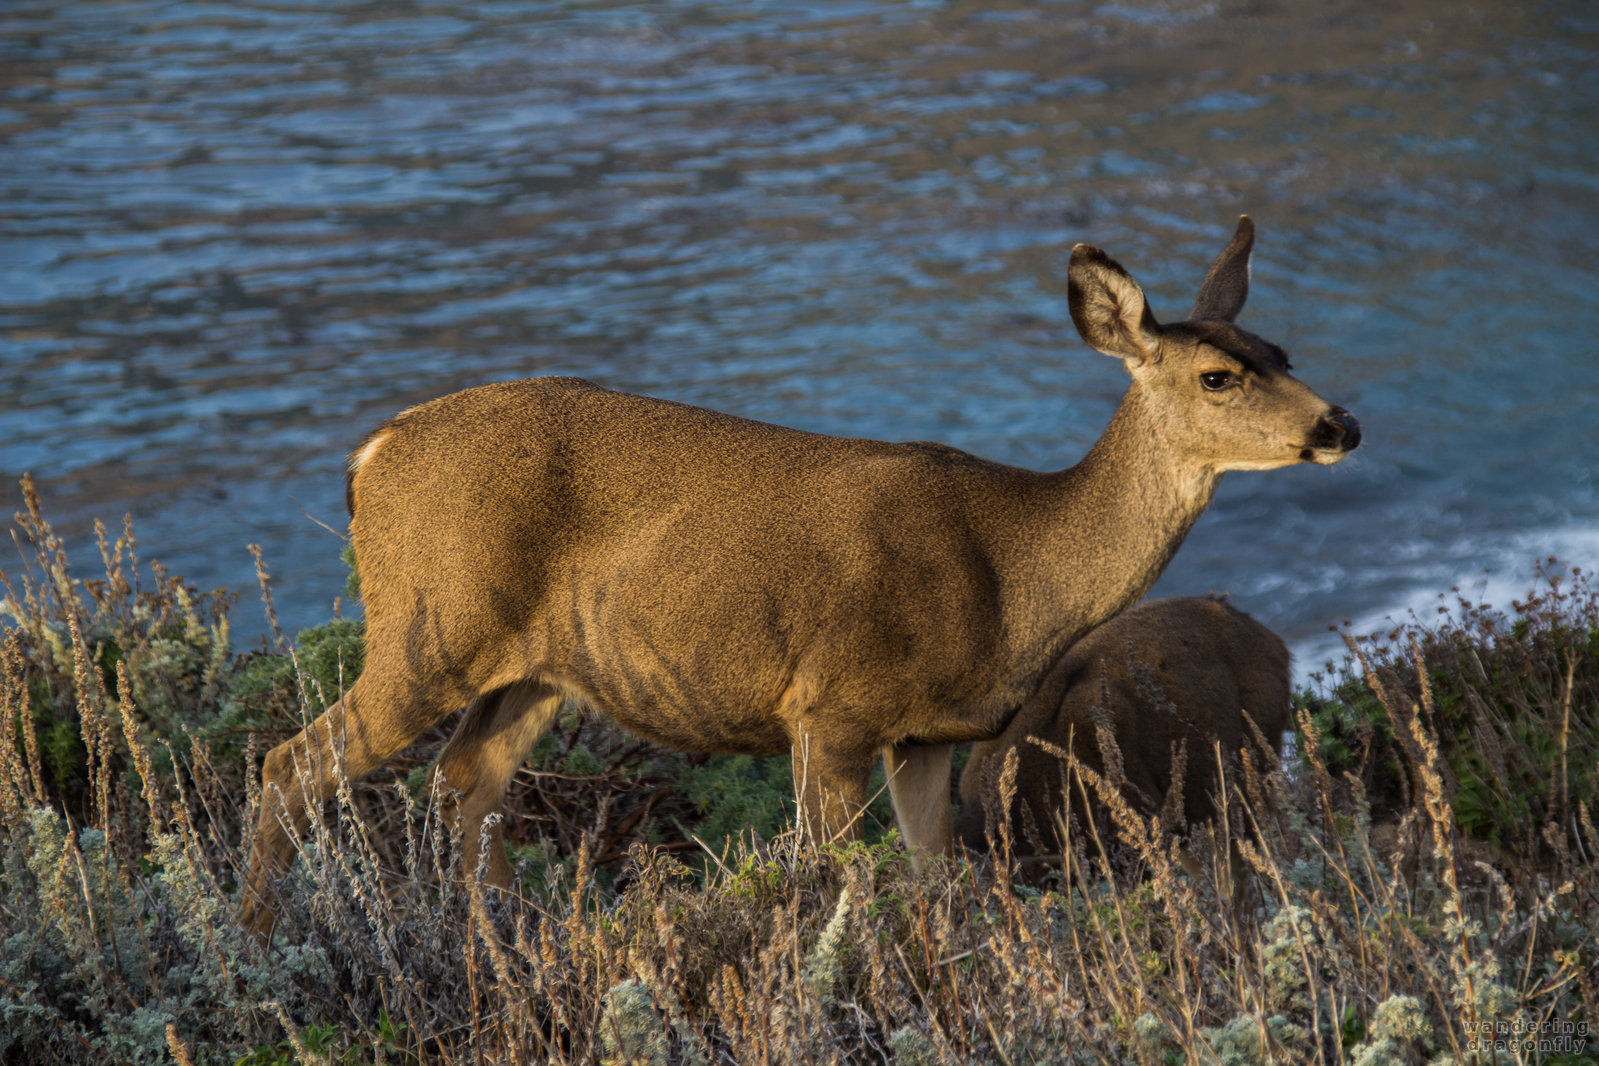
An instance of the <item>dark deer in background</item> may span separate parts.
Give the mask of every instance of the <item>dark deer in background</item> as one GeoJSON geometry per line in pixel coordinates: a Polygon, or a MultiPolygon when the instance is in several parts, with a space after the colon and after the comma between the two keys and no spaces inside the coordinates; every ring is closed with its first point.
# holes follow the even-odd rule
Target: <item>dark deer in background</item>
{"type": "MultiPolygon", "coordinates": [[[[1253,227],[1246,217],[1207,276],[1188,322],[1159,326],[1136,282],[1102,251],[1079,244],[1070,257],[1068,302],[1077,329],[1092,346],[1123,361],[1133,381],[1102,438],[1075,468],[1041,474],[982,460],[947,446],[826,437],[557,377],[490,384],[409,409],[371,433],[350,457],[348,496],[367,621],[365,670],[344,697],[306,730],[269,753],[242,917],[263,937],[273,925],[267,884],[293,858],[294,836],[333,791],[336,745],[349,778],[365,775],[451,713],[466,708],[438,768],[458,800],[468,863],[474,861],[482,818],[498,808],[512,774],[567,699],[592,707],[638,735],[681,750],[770,754],[792,750],[801,826],[817,839],[854,836],[876,758],[887,758],[896,817],[914,856],[950,850],[950,746],[997,735],[1068,645],[1139,598],[1156,579],[1228,470],[1339,462],[1359,441],[1358,423],[1291,376],[1281,349],[1231,324],[1246,298],[1253,227]]],[[[494,882],[508,884],[510,870],[498,840],[487,862],[494,882]]]]}
{"type": "MultiPolygon", "coordinates": [[[[1013,849],[1020,855],[1058,851],[1060,822],[1069,808],[1080,818],[1086,813],[1077,781],[1064,775],[1063,751],[1120,789],[1134,810],[1147,818],[1164,808],[1173,785],[1174,755],[1182,766],[1181,812],[1191,827],[1215,817],[1218,782],[1216,745],[1231,766],[1246,747],[1259,755],[1256,729],[1276,760],[1288,724],[1291,693],[1290,656],[1280,637],[1245,614],[1214,598],[1178,598],[1148,602],[1117,616],[1079,641],[1055,664],[998,738],[976,744],[959,784],[962,803],[960,837],[967,846],[982,851],[988,838],[998,838],[991,817],[1008,815],[1013,849]],[[1013,807],[1002,813],[998,783],[1008,751],[1018,755],[1013,807]],[[1103,727],[1117,754],[1109,760],[1100,738],[1103,727]],[[1055,753],[1029,740],[1033,736],[1051,744],[1055,753]]],[[[1102,809],[1094,788],[1087,788],[1092,810],[1102,809]]]]}

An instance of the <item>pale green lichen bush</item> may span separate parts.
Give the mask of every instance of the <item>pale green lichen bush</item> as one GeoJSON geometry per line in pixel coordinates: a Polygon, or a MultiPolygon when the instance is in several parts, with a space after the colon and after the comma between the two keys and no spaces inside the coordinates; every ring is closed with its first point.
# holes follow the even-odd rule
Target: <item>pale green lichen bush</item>
{"type": "Polygon", "coordinates": [[[1154,1014],[1146,1013],[1139,1016],[1134,1023],[1134,1032],[1137,1048],[1150,1055],[1160,1056],[1153,1061],[1159,1061],[1164,1058],[1164,1051],[1176,1051],[1175,1033],[1169,1024],[1154,1014]]]}
{"type": "Polygon", "coordinates": [[[919,1030],[912,1026],[904,1026],[890,1034],[888,1042],[893,1066],[938,1066],[942,1061],[932,1043],[919,1030]]]}
{"type": "Polygon", "coordinates": [[[1397,995],[1384,1000],[1377,1008],[1369,1028],[1369,1041],[1355,1045],[1348,1051],[1354,1066],[1411,1066],[1422,1061],[1431,1042],[1433,1027],[1426,1017],[1421,1002],[1415,996],[1397,995]]]}
{"type": "Polygon", "coordinates": [[[1309,1010],[1310,1004],[1308,995],[1309,979],[1305,965],[1306,958],[1314,955],[1318,946],[1307,909],[1291,905],[1281,909],[1263,928],[1263,943],[1260,953],[1267,1003],[1277,1009],[1309,1010]]]}
{"type": "Polygon", "coordinates": [[[604,1054],[601,1061],[604,1066],[666,1066],[669,1061],[669,1046],[665,1027],[648,989],[638,979],[629,979],[612,987],[604,996],[604,1006],[600,1019],[600,1033],[604,1054]]]}
{"type": "Polygon", "coordinates": [[[1253,1015],[1239,1015],[1222,1027],[1201,1029],[1200,1033],[1203,1043],[1198,1053],[1197,1062],[1212,1066],[1261,1066],[1280,1061],[1299,1061],[1308,1051],[1305,1030],[1281,1015],[1275,1014],[1263,1018],[1253,1015]]]}
{"type": "Polygon", "coordinates": [[[836,1004],[837,989],[843,970],[842,955],[845,949],[845,938],[851,903],[849,891],[846,886],[840,893],[832,915],[805,961],[802,971],[804,981],[817,1000],[826,1008],[836,1004]]]}

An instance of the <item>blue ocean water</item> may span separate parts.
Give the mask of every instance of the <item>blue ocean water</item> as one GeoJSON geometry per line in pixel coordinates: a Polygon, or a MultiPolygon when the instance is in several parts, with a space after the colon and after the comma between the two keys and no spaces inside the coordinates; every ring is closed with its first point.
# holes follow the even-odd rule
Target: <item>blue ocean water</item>
{"type": "Polygon", "coordinates": [[[1458,583],[1508,597],[1543,553],[1599,563],[1599,417],[1599,21],[1577,1],[1507,11],[1425,3],[970,2],[321,2],[16,1],[0,21],[0,502],[18,506],[17,477],[31,470],[83,576],[91,575],[90,521],[133,513],[144,551],[200,585],[243,589],[236,631],[260,631],[248,542],[263,546],[286,628],[321,622],[344,585],[337,538],[310,519],[342,526],[342,457],[373,425],[411,403],[489,380],[558,372],[832,434],[944,441],[1000,461],[1051,469],[1075,463],[1103,428],[1126,381],[1122,369],[1078,341],[1066,310],[1064,263],[1078,240],[1105,247],[1142,281],[1158,316],[1179,319],[1240,211],[1260,225],[1247,327],[1287,347],[1300,377],[1362,419],[1366,444],[1343,466],[1230,475],[1155,594],[1225,591],[1296,644],[1302,671],[1324,656],[1329,623],[1375,624],[1458,583]]]}

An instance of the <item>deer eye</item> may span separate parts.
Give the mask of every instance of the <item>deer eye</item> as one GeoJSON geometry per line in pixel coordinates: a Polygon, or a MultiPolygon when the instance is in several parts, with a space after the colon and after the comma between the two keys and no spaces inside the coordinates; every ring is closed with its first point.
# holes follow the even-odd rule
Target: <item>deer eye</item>
{"type": "Polygon", "coordinates": [[[1229,371],[1213,371],[1200,374],[1200,380],[1203,388],[1209,391],[1222,391],[1235,383],[1235,376],[1229,371]]]}

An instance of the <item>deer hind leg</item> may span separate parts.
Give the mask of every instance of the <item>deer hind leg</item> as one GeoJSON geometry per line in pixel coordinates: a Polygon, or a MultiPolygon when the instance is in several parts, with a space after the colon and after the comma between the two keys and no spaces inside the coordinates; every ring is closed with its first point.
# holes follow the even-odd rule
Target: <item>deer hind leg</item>
{"type": "Polygon", "coordinates": [[[931,858],[953,855],[953,830],[950,797],[950,785],[953,744],[912,745],[886,746],[882,752],[896,819],[911,856],[913,869],[920,871],[931,858]]]}
{"type": "Polygon", "coordinates": [[[343,697],[298,735],[274,748],[263,761],[261,804],[249,859],[246,887],[240,916],[242,924],[264,943],[277,919],[268,884],[288,868],[296,850],[296,841],[332,794],[339,776],[354,781],[371,772],[461,705],[469,694],[442,680],[430,684],[374,659],[343,697]]]}
{"type": "MultiPolygon", "coordinates": [[[[478,865],[483,819],[501,808],[506,791],[515,772],[555,718],[565,696],[559,689],[540,681],[519,682],[485,696],[470,707],[442,754],[436,771],[442,793],[449,798],[445,809],[446,825],[460,819],[462,873],[471,878],[478,865]]],[[[503,823],[496,823],[489,831],[485,882],[502,889],[511,887],[511,871],[505,850],[503,823]]]]}

